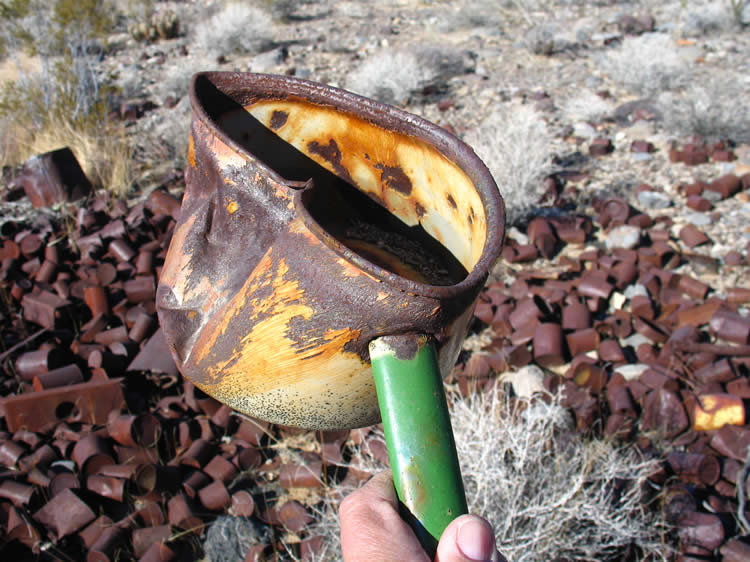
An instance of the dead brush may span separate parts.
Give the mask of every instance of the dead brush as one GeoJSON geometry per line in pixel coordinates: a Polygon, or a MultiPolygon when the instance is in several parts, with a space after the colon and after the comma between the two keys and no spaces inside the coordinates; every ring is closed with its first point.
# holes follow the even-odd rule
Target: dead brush
{"type": "Polygon", "coordinates": [[[467,133],[464,140],[470,145],[487,165],[495,180],[506,203],[507,221],[508,225],[515,224],[524,218],[538,204],[544,193],[543,180],[553,172],[554,138],[540,112],[531,106],[517,103],[498,105],[482,122],[479,126],[467,133]]]}
{"type": "Polygon", "coordinates": [[[679,93],[666,92],[659,97],[658,102],[664,114],[664,125],[669,131],[682,135],[699,135],[708,140],[723,140],[730,139],[739,143],[750,143],[750,106],[738,100],[742,100],[747,87],[744,77],[736,73],[727,73],[721,77],[696,81],[683,91],[679,93]]]}
{"type": "Polygon", "coordinates": [[[0,165],[17,166],[32,156],[67,146],[72,150],[87,176],[95,186],[104,188],[117,197],[124,197],[132,186],[134,176],[131,145],[123,127],[117,124],[97,123],[73,123],[63,115],[48,118],[43,128],[36,130],[25,127],[22,121],[6,122],[4,132],[13,131],[18,132],[0,146],[0,165]]]}
{"type": "Polygon", "coordinates": [[[0,146],[0,164],[12,167],[37,154],[66,146],[71,148],[91,181],[119,196],[124,195],[131,185],[130,146],[122,126],[106,122],[106,99],[110,89],[103,84],[95,55],[96,40],[106,35],[111,28],[112,22],[105,3],[88,0],[77,2],[73,0],[57,0],[50,6],[40,0],[23,0],[13,4],[17,9],[3,11],[0,15],[3,24],[1,38],[8,48],[10,58],[16,60],[17,77],[0,84],[0,134],[4,139],[0,146]],[[38,71],[29,72],[18,62],[23,52],[39,61],[38,71]]]}
{"type": "MultiPolygon", "coordinates": [[[[579,560],[594,561],[633,559],[667,560],[670,554],[663,539],[668,529],[659,512],[650,507],[647,479],[656,469],[658,461],[642,457],[635,449],[624,446],[618,447],[606,440],[592,439],[575,432],[571,416],[554,398],[549,405],[538,399],[511,401],[499,385],[484,393],[465,399],[455,392],[449,396],[453,429],[470,511],[486,517],[494,526],[499,550],[511,561],[579,560]]],[[[341,499],[354,489],[330,488],[316,516],[317,522],[309,529],[310,535],[323,537],[323,547],[315,560],[341,560],[337,508],[341,499]]],[[[372,472],[384,469],[360,448],[353,453],[352,461],[372,472]]]]}
{"type": "Polygon", "coordinates": [[[665,33],[647,33],[636,37],[626,37],[618,47],[611,50],[599,60],[600,67],[612,79],[628,90],[641,95],[654,95],[665,90],[676,90],[688,81],[688,65],[680,53],[672,37],[665,33]]]}

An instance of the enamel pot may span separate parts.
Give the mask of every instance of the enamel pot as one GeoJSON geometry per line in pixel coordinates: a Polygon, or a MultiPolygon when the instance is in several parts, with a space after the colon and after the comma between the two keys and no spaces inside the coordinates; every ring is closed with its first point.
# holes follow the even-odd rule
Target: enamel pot
{"type": "Polygon", "coordinates": [[[439,372],[447,376],[461,348],[477,297],[501,250],[504,228],[504,206],[493,178],[471,148],[445,130],[407,112],[334,88],[285,76],[214,72],[195,74],[189,91],[193,112],[182,210],[164,263],[157,294],[158,317],[180,371],[204,392],[240,411],[265,420],[286,425],[325,430],[361,427],[379,422],[380,414],[370,361],[369,343],[384,336],[417,334],[433,341],[439,372]]]}

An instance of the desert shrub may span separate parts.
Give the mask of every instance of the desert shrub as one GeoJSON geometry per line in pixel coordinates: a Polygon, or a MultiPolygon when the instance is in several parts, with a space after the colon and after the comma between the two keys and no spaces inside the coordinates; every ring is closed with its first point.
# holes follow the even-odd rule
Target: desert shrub
{"type": "Polygon", "coordinates": [[[732,23],[732,17],[730,11],[727,10],[727,5],[723,2],[713,2],[690,6],[684,15],[683,28],[686,33],[693,35],[701,35],[726,29],[730,27],[732,23]]]}
{"type": "Polygon", "coordinates": [[[744,25],[747,23],[745,13],[749,6],[746,0],[726,0],[727,7],[730,16],[735,25],[744,25]]]}
{"type": "Polygon", "coordinates": [[[531,52],[538,55],[550,56],[556,51],[556,45],[555,36],[557,32],[556,26],[549,24],[542,24],[531,27],[525,34],[522,40],[523,45],[531,52]]]}
{"type": "Polygon", "coordinates": [[[154,13],[146,19],[142,20],[134,20],[128,24],[128,31],[133,38],[139,41],[155,41],[158,39],[168,39],[177,37],[180,31],[179,18],[176,12],[169,10],[163,10],[154,13]]]}
{"type": "MultiPolygon", "coordinates": [[[[607,561],[624,560],[637,553],[636,559],[666,560],[670,554],[662,538],[667,529],[660,513],[649,506],[646,481],[658,467],[657,461],[644,458],[628,446],[617,448],[610,442],[588,438],[575,432],[572,416],[553,399],[550,405],[539,401],[510,403],[500,386],[486,393],[466,399],[457,394],[450,396],[452,424],[470,512],[483,515],[494,525],[499,550],[510,560],[517,562],[558,560],[607,561]]],[[[316,560],[341,560],[337,506],[341,499],[353,489],[332,488],[317,514],[316,523],[309,528],[310,534],[324,537],[324,547],[316,560]]],[[[383,469],[362,450],[355,450],[352,460],[372,473],[383,469]]]]}
{"type": "Polygon", "coordinates": [[[710,140],[729,139],[742,143],[750,143],[750,106],[743,102],[748,86],[744,76],[733,73],[727,73],[719,77],[714,77],[709,80],[696,80],[686,89],[679,93],[666,93],[659,97],[659,105],[664,115],[664,125],[668,130],[681,135],[698,134],[710,140]]]}
{"type": "Polygon", "coordinates": [[[227,4],[219,11],[203,22],[196,24],[194,32],[194,40],[195,48],[203,52],[214,56],[227,55],[235,53],[254,53],[266,48],[272,43],[272,18],[269,13],[258,7],[235,1],[227,4]]]}
{"type": "Polygon", "coordinates": [[[553,136],[539,112],[531,106],[512,103],[499,106],[477,127],[466,134],[465,140],[475,151],[489,168],[505,200],[508,224],[511,225],[521,220],[537,205],[544,192],[543,179],[554,171],[552,159],[554,154],[553,136]]]}
{"type": "Polygon", "coordinates": [[[388,103],[402,105],[415,100],[423,91],[426,86],[430,86],[435,91],[445,90],[450,79],[455,76],[471,72],[475,65],[474,57],[468,52],[432,46],[424,46],[417,49],[407,51],[403,50],[383,49],[367,57],[347,78],[346,87],[356,93],[388,103]]]}
{"type": "Polygon", "coordinates": [[[422,63],[416,54],[407,51],[385,50],[367,57],[348,77],[346,83],[346,87],[356,93],[388,103],[401,105],[406,103],[411,95],[421,89],[425,82],[432,76],[433,72],[422,63]]]}
{"type": "Polygon", "coordinates": [[[13,146],[4,145],[2,165],[16,165],[32,155],[68,145],[74,152],[92,181],[117,193],[123,193],[129,182],[128,145],[121,130],[106,122],[108,88],[103,86],[98,70],[98,40],[108,33],[112,25],[108,3],[95,0],[58,0],[52,4],[38,0],[15,0],[1,4],[0,15],[4,24],[1,32],[11,58],[23,51],[38,58],[40,70],[34,73],[25,72],[18,63],[18,79],[0,85],[0,116],[6,129],[24,132],[13,137],[13,146]]]}
{"type": "Polygon", "coordinates": [[[550,405],[540,401],[511,405],[497,387],[487,394],[477,395],[465,400],[457,396],[453,402],[452,415],[455,437],[470,511],[484,515],[495,527],[498,548],[507,558],[518,562],[556,560],[622,561],[635,551],[643,558],[649,555],[657,559],[667,560],[663,538],[665,528],[658,512],[648,507],[647,480],[659,466],[656,461],[643,458],[633,449],[625,447],[617,448],[610,442],[589,438],[576,433],[571,415],[554,401],[550,405]]]}
{"type": "Polygon", "coordinates": [[[577,92],[566,100],[562,105],[562,111],[566,118],[573,121],[588,121],[597,123],[613,114],[613,107],[604,99],[590,90],[582,90],[577,92]]]}
{"type": "Polygon", "coordinates": [[[671,90],[682,86],[687,80],[687,65],[680,56],[673,40],[667,33],[649,33],[634,37],[626,37],[620,46],[612,50],[599,61],[602,68],[612,79],[631,91],[640,94],[649,95],[666,90],[671,90]]]}

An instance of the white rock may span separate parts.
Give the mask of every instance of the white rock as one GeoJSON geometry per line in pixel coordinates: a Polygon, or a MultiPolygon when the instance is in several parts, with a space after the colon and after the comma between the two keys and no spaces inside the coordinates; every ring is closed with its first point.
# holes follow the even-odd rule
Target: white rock
{"type": "Polygon", "coordinates": [[[576,122],[573,127],[573,134],[578,137],[589,139],[595,137],[597,133],[594,127],[588,123],[584,122],[576,122]]]}
{"type": "Polygon", "coordinates": [[[639,378],[641,374],[649,368],[649,366],[644,364],[629,364],[617,367],[614,371],[615,373],[619,373],[627,380],[633,380],[639,378]]]}
{"type": "Polygon", "coordinates": [[[540,368],[534,365],[527,365],[515,372],[509,372],[503,373],[500,377],[501,382],[508,382],[512,385],[514,393],[518,396],[524,398],[530,398],[534,393],[541,392],[546,392],[543,384],[544,374],[540,368]]]}
{"type": "Polygon", "coordinates": [[[605,242],[607,249],[619,248],[632,249],[639,243],[641,233],[639,228],[631,225],[621,225],[614,228],[607,234],[605,242]]]}
{"type": "Polygon", "coordinates": [[[685,216],[686,221],[696,226],[706,226],[712,223],[711,217],[705,213],[693,212],[691,213],[687,213],[685,216]]]}
{"type": "Polygon", "coordinates": [[[631,158],[636,162],[645,162],[653,160],[654,158],[653,154],[645,152],[637,152],[631,154],[631,158]]]}
{"type": "Polygon", "coordinates": [[[633,284],[626,287],[624,291],[624,295],[627,299],[631,299],[635,296],[639,295],[644,296],[648,296],[648,292],[644,285],[640,284],[633,284]]]}
{"type": "Polygon", "coordinates": [[[529,243],[529,239],[527,235],[523,233],[515,227],[511,227],[508,231],[508,236],[514,240],[520,245],[525,245],[529,243]]]}
{"type": "Polygon", "coordinates": [[[635,333],[630,336],[622,340],[620,343],[622,347],[627,347],[629,346],[636,350],[640,345],[645,343],[650,344],[654,343],[650,339],[643,335],[639,333],[635,333]]]}
{"type": "Polygon", "coordinates": [[[621,309],[627,300],[624,294],[618,291],[616,291],[611,295],[609,303],[610,307],[613,311],[621,309]]]}
{"type": "Polygon", "coordinates": [[[715,243],[709,250],[709,254],[711,257],[719,259],[724,257],[731,249],[730,247],[722,244],[715,243]]]}
{"type": "Polygon", "coordinates": [[[702,197],[709,201],[713,203],[717,203],[717,202],[722,200],[722,196],[720,193],[706,189],[702,192],[702,197]]]}
{"type": "Polygon", "coordinates": [[[638,195],[638,200],[640,204],[649,209],[664,209],[671,206],[672,202],[671,198],[667,195],[661,192],[655,191],[641,191],[638,195]]]}

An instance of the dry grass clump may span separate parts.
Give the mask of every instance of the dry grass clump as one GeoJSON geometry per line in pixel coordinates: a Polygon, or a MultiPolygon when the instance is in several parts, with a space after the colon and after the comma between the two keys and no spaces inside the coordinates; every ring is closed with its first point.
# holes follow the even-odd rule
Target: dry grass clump
{"type": "Polygon", "coordinates": [[[675,89],[685,84],[688,79],[686,62],[680,55],[673,39],[666,33],[649,33],[638,36],[625,38],[619,47],[611,51],[599,61],[602,68],[611,78],[632,92],[644,95],[652,95],[658,92],[675,89]]]}
{"type": "Polygon", "coordinates": [[[729,31],[742,24],[743,18],[743,7],[747,4],[745,0],[709,0],[709,1],[685,3],[679,10],[684,13],[679,14],[681,32],[686,35],[697,36],[718,32],[729,31]]]}
{"type": "MultiPolygon", "coordinates": [[[[466,399],[454,394],[452,400],[452,421],[470,512],[483,515],[494,525],[499,550],[510,560],[517,562],[560,560],[611,561],[651,556],[653,560],[669,558],[662,539],[666,524],[647,507],[646,480],[656,467],[656,462],[642,458],[632,449],[615,447],[609,442],[589,439],[575,432],[570,414],[556,403],[522,402],[512,407],[500,389],[466,399]]],[[[317,517],[318,521],[309,531],[324,538],[324,549],[315,560],[341,560],[337,511],[339,498],[353,490],[333,489],[317,517]]],[[[368,464],[371,471],[382,470],[364,454],[353,457],[368,464]]]]}
{"type": "Polygon", "coordinates": [[[132,149],[122,126],[108,126],[94,127],[73,123],[63,118],[51,119],[43,129],[36,131],[26,128],[23,124],[6,119],[0,123],[0,166],[17,166],[32,156],[68,146],[72,150],[87,176],[95,186],[103,187],[118,197],[125,196],[132,185],[134,174],[131,161],[132,149]]]}
{"type": "Polygon", "coordinates": [[[227,4],[219,11],[204,21],[196,24],[193,34],[194,48],[200,52],[216,57],[222,55],[229,55],[237,53],[252,53],[257,52],[265,48],[271,43],[273,22],[270,14],[262,9],[243,2],[234,1],[227,4]]]}
{"type": "Polygon", "coordinates": [[[370,56],[349,75],[346,84],[347,89],[367,97],[373,98],[386,103],[402,105],[430,79],[434,76],[436,70],[428,67],[414,52],[390,50],[384,50],[370,56]]]}
{"type": "Polygon", "coordinates": [[[642,458],[635,450],[615,447],[610,442],[588,438],[576,433],[569,413],[556,403],[522,402],[511,408],[498,388],[485,395],[477,395],[467,400],[454,399],[452,414],[454,430],[470,511],[484,515],[495,527],[498,547],[509,559],[517,562],[567,559],[597,561],[626,559],[635,552],[641,558],[668,559],[663,542],[664,525],[659,516],[647,507],[646,481],[657,467],[656,461],[642,458]]]}
{"type": "Polygon", "coordinates": [[[472,147],[489,168],[505,200],[508,224],[511,225],[523,219],[538,203],[544,191],[543,184],[544,178],[554,171],[553,162],[554,149],[553,136],[539,112],[531,106],[515,103],[499,106],[476,128],[467,133],[464,140],[472,147]]]}
{"type": "Polygon", "coordinates": [[[744,102],[750,83],[746,76],[738,74],[726,74],[709,80],[696,80],[686,89],[679,93],[666,93],[659,97],[659,104],[664,115],[664,124],[667,129],[681,135],[698,134],[709,140],[730,139],[740,143],[750,142],[750,106],[744,102]]]}
{"type": "Polygon", "coordinates": [[[566,118],[572,121],[585,121],[594,123],[598,123],[612,115],[613,111],[612,105],[604,99],[595,93],[589,90],[582,90],[566,100],[562,106],[562,111],[566,118]]]}
{"type": "Polygon", "coordinates": [[[0,14],[3,20],[0,33],[16,72],[7,73],[0,85],[0,136],[4,139],[0,146],[0,165],[17,166],[32,155],[67,146],[74,152],[90,180],[98,187],[103,187],[118,195],[124,195],[131,183],[130,147],[122,125],[107,123],[107,96],[111,89],[103,82],[96,54],[99,43],[113,27],[109,3],[92,0],[56,0],[53,4],[37,0],[20,0],[0,14]],[[25,55],[36,62],[32,65],[22,64],[25,55]]]}

